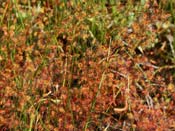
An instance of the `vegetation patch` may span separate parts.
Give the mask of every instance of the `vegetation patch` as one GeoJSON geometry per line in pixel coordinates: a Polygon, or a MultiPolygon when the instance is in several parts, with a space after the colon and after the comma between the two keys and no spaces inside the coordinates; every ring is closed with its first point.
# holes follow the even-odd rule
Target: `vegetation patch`
{"type": "Polygon", "coordinates": [[[60,130],[81,131],[101,130],[108,131],[120,130],[133,131],[175,130],[175,115],[174,111],[175,105],[175,32],[175,9],[175,4],[173,0],[158,1],[148,0],[130,0],[126,1],[120,0],[117,1],[113,0],[52,0],[2,0],[0,6],[0,102],[0,130],[6,131],[10,130],[29,131],[56,131],[60,130]]]}

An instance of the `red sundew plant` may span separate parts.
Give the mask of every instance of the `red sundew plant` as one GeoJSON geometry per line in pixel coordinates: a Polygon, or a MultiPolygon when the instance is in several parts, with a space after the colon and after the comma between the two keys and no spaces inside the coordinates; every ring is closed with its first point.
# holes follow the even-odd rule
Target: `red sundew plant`
{"type": "Polygon", "coordinates": [[[52,131],[65,130],[65,131],[82,130],[88,131],[95,130],[104,130],[108,131],[119,130],[139,130],[143,131],[164,130],[175,130],[175,115],[174,110],[175,106],[174,73],[174,45],[173,41],[174,36],[173,15],[173,2],[167,0],[167,4],[164,8],[162,2],[158,2],[150,0],[146,1],[105,1],[84,0],[82,1],[60,1],[56,0],[50,1],[36,1],[22,0],[12,1],[2,1],[0,8],[0,47],[0,130],[17,130],[21,131],[26,130],[52,131]]]}

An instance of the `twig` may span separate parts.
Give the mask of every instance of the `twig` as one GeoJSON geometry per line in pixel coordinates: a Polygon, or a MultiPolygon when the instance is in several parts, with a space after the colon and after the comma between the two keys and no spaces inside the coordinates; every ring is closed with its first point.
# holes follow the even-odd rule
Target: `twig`
{"type": "Polygon", "coordinates": [[[145,96],[146,101],[150,109],[153,108],[153,101],[149,94],[145,96]]]}
{"type": "Polygon", "coordinates": [[[127,77],[128,83],[128,84],[125,94],[125,106],[122,108],[114,108],[114,112],[116,113],[120,113],[125,111],[128,110],[129,106],[128,104],[129,96],[130,89],[129,86],[130,88],[129,80],[129,76],[128,75],[126,76],[124,75],[123,77],[127,77]]]}
{"type": "Polygon", "coordinates": [[[157,73],[162,71],[163,70],[167,69],[171,69],[175,68],[175,65],[168,65],[160,67],[154,72],[154,75],[158,74],[157,73]]]}
{"type": "Polygon", "coordinates": [[[128,99],[126,99],[125,102],[125,106],[122,108],[114,108],[115,113],[120,113],[126,111],[128,108],[128,99]]]}

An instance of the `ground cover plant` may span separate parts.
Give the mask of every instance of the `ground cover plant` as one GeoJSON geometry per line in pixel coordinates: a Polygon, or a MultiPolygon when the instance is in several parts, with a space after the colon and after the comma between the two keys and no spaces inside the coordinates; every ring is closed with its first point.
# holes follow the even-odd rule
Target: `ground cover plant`
{"type": "Polygon", "coordinates": [[[0,0],[0,130],[5,131],[72,131],[130,131],[170,131],[175,130],[175,45],[174,39],[175,35],[175,2],[171,0],[158,1],[154,0],[130,0],[126,1],[122,0],[48,0],[0,0]]]}

